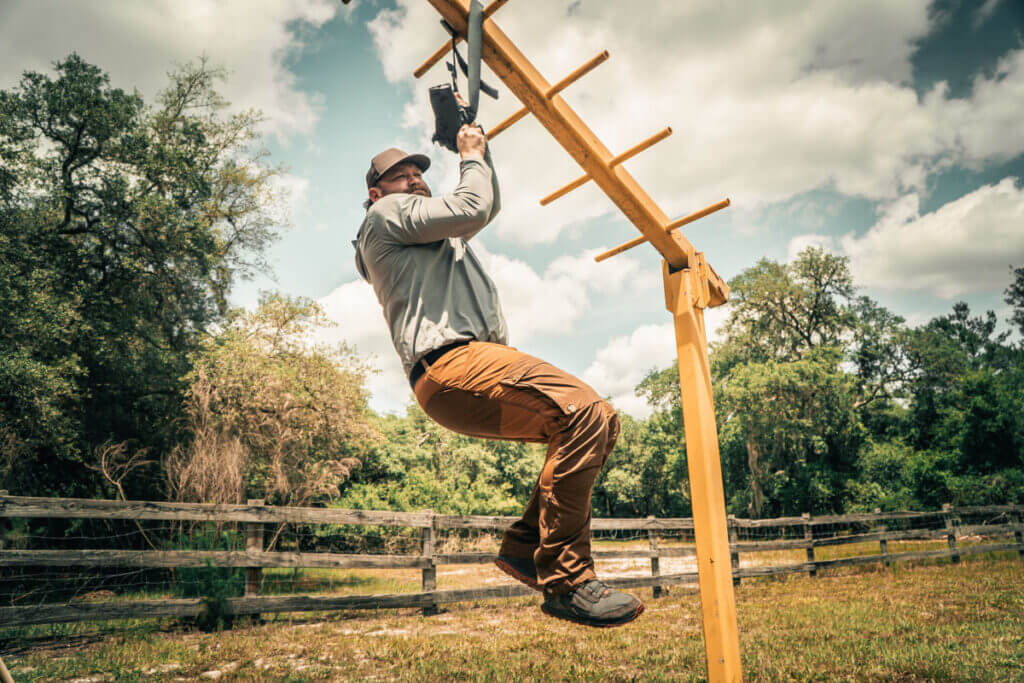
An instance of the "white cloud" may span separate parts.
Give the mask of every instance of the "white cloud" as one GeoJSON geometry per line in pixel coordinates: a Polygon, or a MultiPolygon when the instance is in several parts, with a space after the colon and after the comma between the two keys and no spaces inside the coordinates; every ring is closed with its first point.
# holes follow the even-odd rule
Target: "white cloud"
{"type": "MultiPolygon", "coordinates": [[[[640,326],[630,334],[613,338],[595,354],[594,360],[582,374],[581,378],[596,389],[601,395],[610,397],[617,410],[639,418],[646,418],[653,412],[644,399],[635,395],[635,388],[649,371],[663,369],[676,361],[675,333],[672,322],[664,324],[640,326]]],[[[705,310],[705,325],[710,342],[721,339],[717,331],[728,315],[728,305],[705,310]]]]}
{"type": "Polygon", "coordinates": [[[293,225],[297,223],[298,215],[306,201],[309,192],[310,182],[309,178],[287,173],[283,173],[273,177],[272,186],[272,192],[277,198],[281,215],[277,218],[283,223],[293,225]]]}
{"type": "Polygon", "coordinates": [[[975,30],[979,29],[994,13],[1000,4],[1002,0],[985,0],[984,4],[978,8],[974,16],[972,23],[975,30]]]}
{"type": "MultiPolygon", "coordinates": [[[[670,216],[681,215],[728,195],[738,207],[762,206],[827,186],[844,194],[886,200],[924,189],[929,174],[958,160],[976,163],[1008,158],[1024,152],[1024,126],[1018,125],[1024,70],[1024,50],[1009,54],[993,77],[976,79],[970,98],[950,99],[943,84],[922,100],[910,85],[915,46],[931,29],[928,0],[888,1],[805,0],[786,3],[648,2],[640,13],[629,3],[586,3],[574,5],[571,22],[567,20],[569,0],[533,4],[527,12],[510,4],[494,20],[552,83],[604,48],[612,58],[562,94],[614,154],[671,124],[675,135],[625,165],[670,216]]],[[[494,229],[504,239],[527,243],[551,242],[571,226],[615,209],[592,183],[543,209],[536,200],[579,175],[580,169],[530,116],[494,141],[495,156],[505,189],[506,209],[494,229]]],[[[378,51],[390,79],[411,81],[411,71],[446,39],[432,7],[418,0],[399,0],[397,9],[382,13],[376,22],[378,51]]],[[[422,129],[431,127],[425,87],[448,78],[440,65],[414,86],[415,98],[407,110],[406,123],[422,129]]],[[[496,123],[521,105],[502,87],[500,102],[484,101],[484,125],[496,123]]]]}
{"type": "Polygon", "coordinates": [[[411,397],[411,389],[391,340],[388,327],[371,286],[361,280],[354,280],[340,286],[318,301],[335,326],[320,329],[313,340],[322,343],[335,343],[343,341],[355,347],[361,357],[365,358],[378,372],[369,378],[368,386],[371,396],[371,407],[380,412],[401,413],[411,397]]]}
{"type": "Polygon", "coordinates": [[[601,394],[610,397],[615,409],[637,417],[647,417],[651,411],[644,399],[635,395],[635,387],[649,371],[662,369],[670,365],[675,356],[674,331],[672,323],[657,325],[643,325],[628,335],[613,338],[595,354],[595,358],[580,377],[601,394]]]}
{"type": "Polygon", "coordinates": [[[835,240],[832,236],[819,234],[805,234],[793,237],[788,244],[787,253],[787,261],[792,261],[802,251],[810,247],[814,247],[833,252],[837,251],[835,240]]]}
{"type": "Polygon", "coordinates": [[[991,77],[980,75],[973,80],[972,98],[951,101],[940,104],[930,101],[928,106],[942,110],[948,130],[957,132],[956,140],[959,154],[967,162],[979,166],[988,161],[1006,161],[1024,153],[1024,128],[1021,124],[1021,108],[1024,101],[1024,49],[1009,52],[999,60],[991,77]]]}
{"type": "Polygon", "coordinates": [[[52,63],[75,51],[110,74],[113,86],[139,90],[149,100],[168,83],[166,75],[176,65],[207,55],[212,64],[225,66],[231,74],[220,90],[235,108],[260,108],[268,118],[264,130],[281,136],[309,132],[318,117],[320,101],[298,89],[296,78],[284,61],[302,43],[301,29],[321,26],[333,17],[341,5],[333,0],[298,0],[290,3],[273,0],[155,0],[147,2],[57,2],[53,0],[40,0],[8,4],[0,13],[0,88],[13,87],[24,70],[50,72],[52,63]]]}
{"type": "Polygon", "coordinates": [[[393,83],[407,79],[414,69],[448,39],[447,34],[439,24],[440,17],[435,9],[426,2],[411,2],[400,0],[396,9],[382,10],[367,25],[381,56],[386,78],[393,83]]]}
{"type": "Polygon", "coordinates": [[[842,250],[850,257],[855,283],[880,288],[929,291],[948,299],[976,292],[1001,290],[1009,283],[1009,265],[1024,264],[1024,188],[1019,187],[1016,178],[1008,177],[996,184],[984,186],[927,214],[920,214],[918,195],[910,194],[890,204],[875,225],[862,236],[846,235],[841,241],[842,250]]]}
{"type": "Polygon", "coordinates": [[[541,274],[524,261],[489,252],[480,244],[475,244],[474,249],[497,286],[510,333],[510,343],[518,345],[542,335],[562,335],[588,312],[591,292],[606,293],[620,291],[628,281],[631,291],[640,292],[659,287],[658,273],[644,272],[636,260],[623,256],[598,264],[593,261],[593,256],[604,249],[590,250],[577,257],[565,256],[556,258],[541,274]]]}

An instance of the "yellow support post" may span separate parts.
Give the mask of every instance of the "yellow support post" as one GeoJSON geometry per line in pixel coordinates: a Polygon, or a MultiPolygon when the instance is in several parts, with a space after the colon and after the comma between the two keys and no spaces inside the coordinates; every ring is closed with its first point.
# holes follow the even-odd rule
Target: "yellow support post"
{"type": "Polygon", "coordinates": [[[663,274],[667,309],[673,314],[686,441],[686,449],[703,618],[703,626],[709,681],[738,681],[742,678],[739,654],[738,634],[726,511],[703,311],[707,302],[698,276],[691,268],[676,270],[663,260],[663,274]]]}

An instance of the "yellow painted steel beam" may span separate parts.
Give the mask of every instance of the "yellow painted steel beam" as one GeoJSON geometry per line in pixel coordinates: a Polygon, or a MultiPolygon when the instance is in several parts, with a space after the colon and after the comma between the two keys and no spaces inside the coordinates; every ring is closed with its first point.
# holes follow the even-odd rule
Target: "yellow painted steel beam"
{"type": "MultiPolygon", "coordinates": [[[[562,98],[557,95],[549,99],[547,95],[551,85],[497,26],[493,20],[484,20],[482,58],[492,70],[616,205],[673,267],[682,268],[694,261],[695,250],[692,244],[678,232],[666,233],[664,227],[670,220],[623,166],[614,166],[610,163],[614,156],[562,98]]],[[[458,33],[466,34],[468,4],[460,0],[427,0],[458,33]]]]}
{"type": "Polygon", "coordinates": [[[546,96],[549,99],[560,92],[587,73],[588,73],[609,58],[609,52],[606,50],[603,51],[581,66],[554,85],[547,91],[546,96]]]}
{"type": "MultiPolygon", "coordinates": [[[[666,128],[608,161],[609,165],[613,167],[644,151],[672,134],[671,126],[666,128]]],[[[540,204],[544,206],[581,186],[590,180],[589,174],[585,174],[540,200],[540,204]]]]}
{"type": "Polygon", "coordinates": [[[526,116],[529,112],[527,108],[523,107],[493,127],[487,134],[487,139],[492,140],[505,130],[526,116]]]}
{"type": "MultiPolygon", "coordinates": [[[[433,54],[422,64],[414,71],[414,77],[418,79],[424,75],[428,70],[443,59],[447,53],[451,50],[452,42],[448,41],[433,54]]],[[[489,17],[501,7],[509,1],[507,0],[494,0],[483,9],[483,14],[485,19],[489,17]]],[[[455,40],[456,45],[465,39],[461,36],[457,36],[455,40]]],[[[465,22],[463,22],[462,33],[465,34],[465,22]]]]}
{"type": "MultiPolygon", "coordinates": [[[[667,232],[673,230],[722,209],[731,205],[731,201],[727,198],[696,212],[690,214],[674,221],[664,228],[667,232]]],[[[599,262],[633,248],[648,241],[645,236],[641,236],[620,245],[600,254],[595,257],[595,261],[599,262]]]]}
{"type": "Polygon", "coordinates": [[[700,257],[697,269],[674,270],[667,261],[663,261],[666,306],[674,319],[692,509],[703,619],[703,626],[709,681],[738,681],[742,678],[726,511],[702,303],[706,305],[707,290],[701,291],[707,281],[700,272],[707,263],[700,257]]]}
{"type": "MultiPolygon", "coordinates": [[[[608,59],[609,53],[605,50],[574,71],[550,88],[546,95],[549,99],[564,89],[600,64],[608,59]]],[[[530,112],[527,108],[523,107],[495,126],[491,130],[487,135],[488,140],[491,140],[509,127],[523,118],[530,112]]]]}

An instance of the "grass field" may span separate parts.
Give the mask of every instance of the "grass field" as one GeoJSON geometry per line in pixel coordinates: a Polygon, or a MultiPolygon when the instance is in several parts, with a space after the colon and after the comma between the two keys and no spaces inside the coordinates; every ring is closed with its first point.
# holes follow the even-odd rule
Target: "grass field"
{"type": "MultiPolygon", "coordinates": [[[[61,625],[0,631],[0,651],[16,680],[189,680],[203,677],[224,680],[700,680],[705,676],[699,598],[694,588],[673,587],[669,595],[653,601],[649,588],[640,590],[648,609],[637,622],[618,629],[586,629],[543,616],[537,597],[450,605],[444,613],[426,618],[414,610],[293,615],[217,633],[192,632],[168,622],[61,625]]],[[[957,566],[946,562],[825,572],[814,578],[799,576],[744,581],[736,590],[744,672],[747,680],[930,680],[1024,680],[1024,564],[1014,553],[966,558],[957,566]]],[[[347,591],[403,590],[417,579],[415,573],[366,582],[354,571],[352,580],[337,582],[347,591]]],[[[455,573],[439,583],[464,582],[467,578],[455,573]]],[[[474,571],[489,577],[494,569],[481,566],[474,571]]]]}

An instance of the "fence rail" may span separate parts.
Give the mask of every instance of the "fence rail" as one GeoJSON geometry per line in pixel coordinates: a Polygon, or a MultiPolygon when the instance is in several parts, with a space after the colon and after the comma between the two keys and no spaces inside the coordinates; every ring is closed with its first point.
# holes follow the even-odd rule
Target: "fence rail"
{"type": "MultiPolygon", "coordinates": [[[[64,567],[159,569],[210,567],[247,569],[245,597],[227,598],[225,612],[234,615],[398,607],[423,609],[428,615],[445,603],[527,595],[533,592],[524,586],[508,585],[452,590],[436,590],[437,566],[492,563],[494,552],[440,552],[435,538],[436,530],[504,529],[517,518],[479,515],[461,516],[435,514],[431,511],[403,512],[265,506],[258,500],[245,505],[221,505],[28,497],[0,494],[0,518],[80,519],[236,523],[246,525],[246,550],[29,549],[0,547],[0,575],[9,568],[64,567]],[[264,551],[264,524],[289,524],[405,527],[422,530],[419,554],[385,554],[264,551]],[[259,595],[263,568],[420,569],[423,575],[422,592],[380,595],[259,595]]],[[[729,518],[734,580],[794,573],[817,574],[819,570],[873,564],[948,558],[955,562],[963,556],[1016,550],[1024,560],[1024,505],[945,507],[939,511],[904,511],[756,519],[729,518]],[[766,566],[740,567],[740,554],[805,549],[806,561],[766,566]],[[816,560],[815,549],[860,543],[879,543],[879,554],[816,560]],[[888,553],[889,541],[947,540],[947,549],[888,553]],[[1012,536],[1013,542],[958,545],[958,538],[1012,536]],[[780,538],[756,541],[740,540],[740,534],[772,529],[780,538]],[[923,522],[936,527],[885,529],[885,523],[923,522]],[[990,523],[960,524],[963,518],[986,517],[990,523]],[[843,533],[824,534],[828,527],[847,526],[843,533]],[[786,527],[792,527],[792,538],[786,538],[786,527]]],[[[0,605],[0,626],[130,618],[197,617],[207,608],[200,598],[0,605]]],[[[594,531],[644,531],[649,547],[593,550],[595,559],[651,559],[651,576],[611,577],[606,582],[620,588],[653,587],[657,598],[664,586],[697,583],[697,572],[661,573],[661,559],[695,557],[695,546],[659,543],[658,532],[693,530],[691,518],[593,519],[594,531]]]]}

